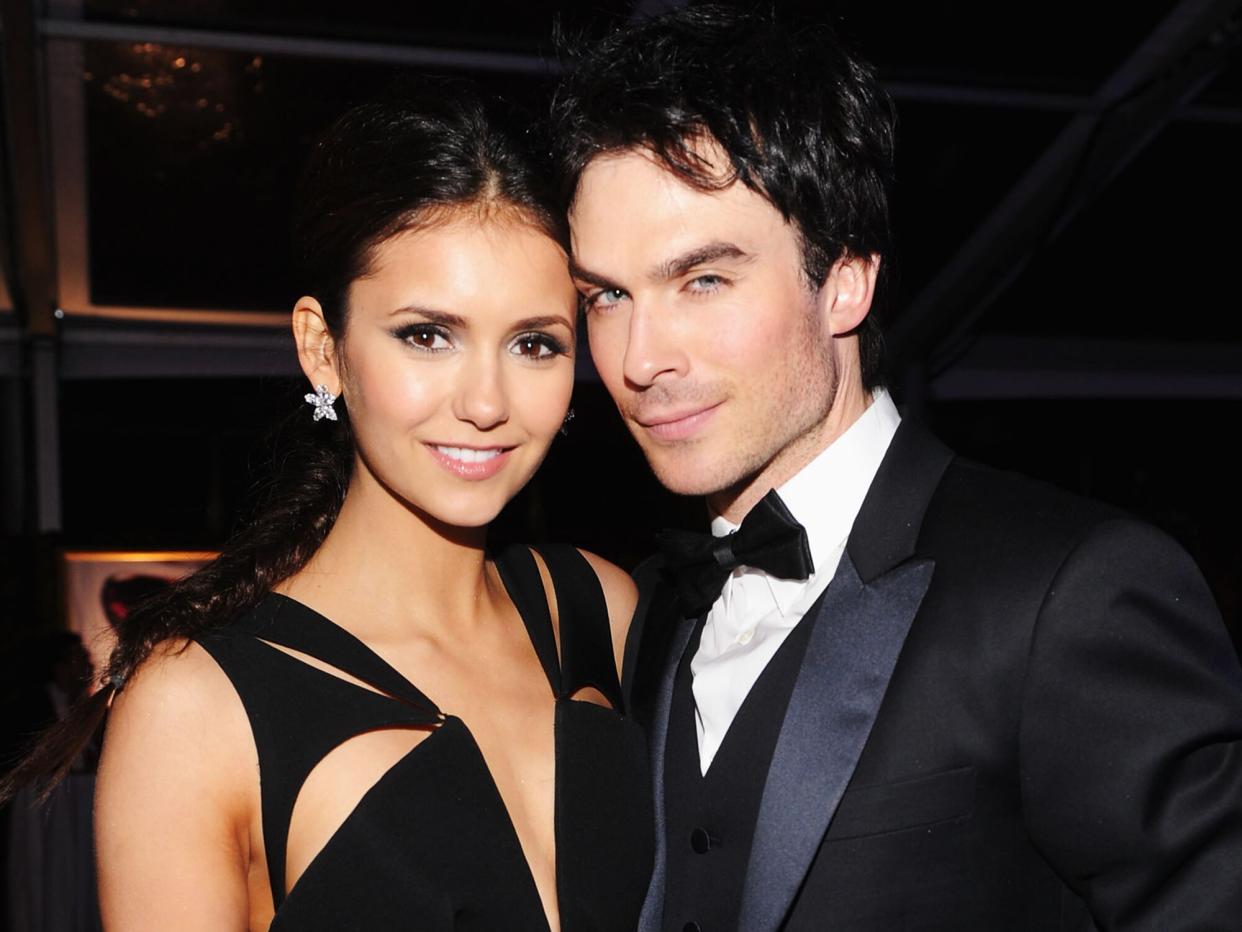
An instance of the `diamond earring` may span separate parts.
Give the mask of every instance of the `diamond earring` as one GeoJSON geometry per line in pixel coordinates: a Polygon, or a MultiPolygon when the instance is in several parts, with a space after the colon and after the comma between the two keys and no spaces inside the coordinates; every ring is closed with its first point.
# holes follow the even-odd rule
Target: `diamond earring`
{"type": "Polygon", "coordinates": [[[304,398],[306,402],[314,406],[313,419],[316,423],[324,418],[333,421],[337,421],[338,417],[333,406],[335,401],[338,396],[329,391],[326,385],[320,384],[315,387],[315,392],[306,394],[304,398]]]}
{"type": "Polygon", "coordinates": [[[567,412],[559,432],[563,437],[569,434],[568,425],[574,420],[575,414],[574,409],[570,408],[567,412]]]}

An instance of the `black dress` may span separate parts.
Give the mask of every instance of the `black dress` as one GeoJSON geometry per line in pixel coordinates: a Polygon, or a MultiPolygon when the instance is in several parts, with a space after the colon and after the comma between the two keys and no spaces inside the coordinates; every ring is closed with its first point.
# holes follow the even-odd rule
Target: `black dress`
{"type": "MultiPolygon", "coordinates": [[[[510,817],[477,744],[463,721],[439,709],[418,689],[351,634],[299,602],[274,593],[234,623],[198,639],[233,682],[250,719],[259,758],[263,832],[276,913],[270,929],[285,932],[371,930],[548,930],[542,904],[510,817]],[[284,885],[288,828],[297,794],[308,774],[332,749],[360,733],[387,727],[430,728],[433,732],[378,779],[288,892],[284,885]],[[307,654],[382,691],[378,694],[296,659],[271,644],[307,654]]],[[[653,834],[646,744],[638,725],[624,714],[602,590],[590,566],[573,547],[540,548],[553,581],[559,613],[560,657],[538,568],[528,548],[511,547],[496,557],[500,577],[522,617],[555,696],[555,832],[559,912],[564,932],[634,932],[651,869],[653,834]],[[613,708],[567,698],[586,686],[598,688],[613,708]]]]}

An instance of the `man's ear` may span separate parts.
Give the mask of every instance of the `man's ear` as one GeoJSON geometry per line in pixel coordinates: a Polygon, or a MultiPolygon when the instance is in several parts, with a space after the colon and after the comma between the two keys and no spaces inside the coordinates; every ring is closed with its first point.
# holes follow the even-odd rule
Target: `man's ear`
{"type": "Polygon", "coordinates": [[[831,333],[836,336],[852,333],[862,324],[870,310],[874,296],[881,259],[877,253],[869,256],[843,256],[835,262],[830,272],[822,293],[829,305],[826,309],[831,333]]]}
{"type": "Polygon", "coordinates": [[[340,395],[342,382],[340,374],[338,348],[325,320],[321,304],[314,297],[304,296],[298,300],[292,313],[292,328],[301,368],[312,386],[324,385],[335,395],[340,395]]]}

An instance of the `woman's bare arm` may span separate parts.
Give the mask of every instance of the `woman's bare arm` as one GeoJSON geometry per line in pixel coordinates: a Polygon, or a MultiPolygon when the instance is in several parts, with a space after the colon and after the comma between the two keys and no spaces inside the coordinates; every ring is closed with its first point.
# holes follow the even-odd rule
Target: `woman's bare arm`
{"type": "Polygon", "coordinates": [[[180,932],[246,930],[250,924],[247,882],[251,815],[258,784],[257,758],[243,707],[226,676],[202,648],[193,643],[184,650],[160,648],[139,669],[114,702],[109,717],[96,790],[95,827],[101,906],[105,928],[125,932],[180,932]]]}

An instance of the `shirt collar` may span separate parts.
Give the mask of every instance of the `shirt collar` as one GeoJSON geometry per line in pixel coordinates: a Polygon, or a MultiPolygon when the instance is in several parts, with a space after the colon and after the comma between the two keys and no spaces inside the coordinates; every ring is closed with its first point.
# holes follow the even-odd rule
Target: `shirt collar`
{"type": "MultiPolygon", "coordinates": [[[[887,390],[877,389],[864,413],[841,435],[777,490],[785,505],[806,530],[815,571],[812,579],[823,573],[834,574],[837,559],[900,422],[900,416],[887,390]]],[[[773,595],[782,613],[787,614],[805,590],[807,582],[770,579],[773,595]]],[[[711,523],[712,535],[723,536],[737,529],[737,525],[718,515],[711,523]]]]}

